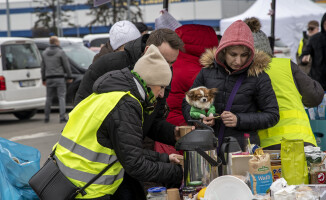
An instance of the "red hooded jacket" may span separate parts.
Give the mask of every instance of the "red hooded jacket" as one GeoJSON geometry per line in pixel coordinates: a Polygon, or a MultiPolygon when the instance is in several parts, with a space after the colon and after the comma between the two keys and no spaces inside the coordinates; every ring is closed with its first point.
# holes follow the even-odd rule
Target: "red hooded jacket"
{"type": "MultiPolygon", "coordinates": [[[[171,85],[171,90],[167,99],[167,102],[170,109],[170,112],[167,118],[168,122],[177,126],[183,125],[187,124],[185,120],[182,113],[182,102],[185,96],[185,93],[189,90],[202,67],[203,67],[199,62],[200,56],[204,53],[207,48],[212,48],[218,46],[218,41],[217,36],[213,28],[208,26],[202,25],[196,25],[193,24],[189,25],[184,25],[175,30],[175,31],[184,42],[184,52],[180,52],[176,61],[172,66],[173,70],[173,75],[171,85]]],[[[166,145],[155,141],[155,149],[157,152],[170,154],[173,153],[180,153],[175,150],[173,146],[166,145]]]]}
{"type": "Polygon", "coordinates": [[[167,100],[168,105],[170,109],[170,112],[167,118],[167,121],[174,125],[178,126],[186,124],[182,112],[182,102],[186,92],[190,89],[197,75],[203,66],[199,62],[200,55],[204,53],[207,48],[218,47],[218,41],[217,36],[213,28],[208,26],[202,25],[196,25],[192,24],[190,25],[184,25],[175,30],[175,31],[184,42],[184,52],[180,52],[176,61],[173,65],[173,76],[171,84],[171,91],[167,100]]]}

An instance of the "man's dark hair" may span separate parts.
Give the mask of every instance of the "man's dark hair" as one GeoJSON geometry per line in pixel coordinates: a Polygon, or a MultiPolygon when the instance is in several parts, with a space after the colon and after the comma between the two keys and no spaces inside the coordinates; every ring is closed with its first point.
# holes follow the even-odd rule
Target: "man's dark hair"
{"type": "Polygon", "coordinates": [[[150,35],[146,43],[146,46],[150,46],[152,44],[158,47],[159,46],[164,42],[168,43],[171,47],[171,48],[176,49],[183,50],[184,43],[183,42],[177,34],[173,31],[169,29],[160,29],[153,31],[150,35]]]}

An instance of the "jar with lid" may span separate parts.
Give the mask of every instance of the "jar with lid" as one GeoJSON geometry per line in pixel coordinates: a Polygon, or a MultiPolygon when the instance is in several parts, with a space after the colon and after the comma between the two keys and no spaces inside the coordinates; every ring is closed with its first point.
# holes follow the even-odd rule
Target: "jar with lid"
{"type": "Polygon", "coordinates": [[[192,199],[196,193],[196,188],[194,187],[188,186],[190,187],[184,187],[182,190],[182,192],[183,200],[192,200],[192,199]]]}
{"type": "Polygon", "coordinates": [[[202,185],[202,181],[191,181],[193,182],[189,182],[188,185],[189,186],[194,187],[196,191],[197,194],[204,186],[202,185]]]}
{"type": "Polygon", "coordinates": [[[149,188],[148,191],[147,200],[167,200],[167,195],[166,188],[164,187],[152,187],[154,188],[149,188]]]}

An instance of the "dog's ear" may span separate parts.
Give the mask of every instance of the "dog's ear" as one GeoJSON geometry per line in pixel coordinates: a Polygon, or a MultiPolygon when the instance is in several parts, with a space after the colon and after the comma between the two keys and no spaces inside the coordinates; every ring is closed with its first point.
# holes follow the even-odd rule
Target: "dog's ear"
{"type": "Polygon", "coordinates": [[[184,94],[190,98],[192,98],[194,95],[194,91],[190,90],[188,91],[184,94]]]}
{"type": "Polygon", "coordinates": [[[212,95],[216,95],[218,93],[218,89],[216,88],[211,88],[210,90],[209,88],[209,93],[212,95]]]}

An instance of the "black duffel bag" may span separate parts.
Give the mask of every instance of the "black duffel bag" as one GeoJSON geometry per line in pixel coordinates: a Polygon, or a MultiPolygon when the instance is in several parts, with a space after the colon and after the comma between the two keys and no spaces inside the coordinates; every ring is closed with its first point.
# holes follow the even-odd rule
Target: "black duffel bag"
{"type": "Polygon", "coordinates": [[[104,168],[104,169],[81,188],[75,186],[60,170],[58,166],[54,157],[55,149],[50,155],[48,159],[43,166],[37,173],[33,175],[29,181],[29,184],[41,200],[69,200],[74,199],[78,194],[82,194],[82,196],[86,195],[85,189],[90,185],[111,167],[117,160],[104,168]]]}

